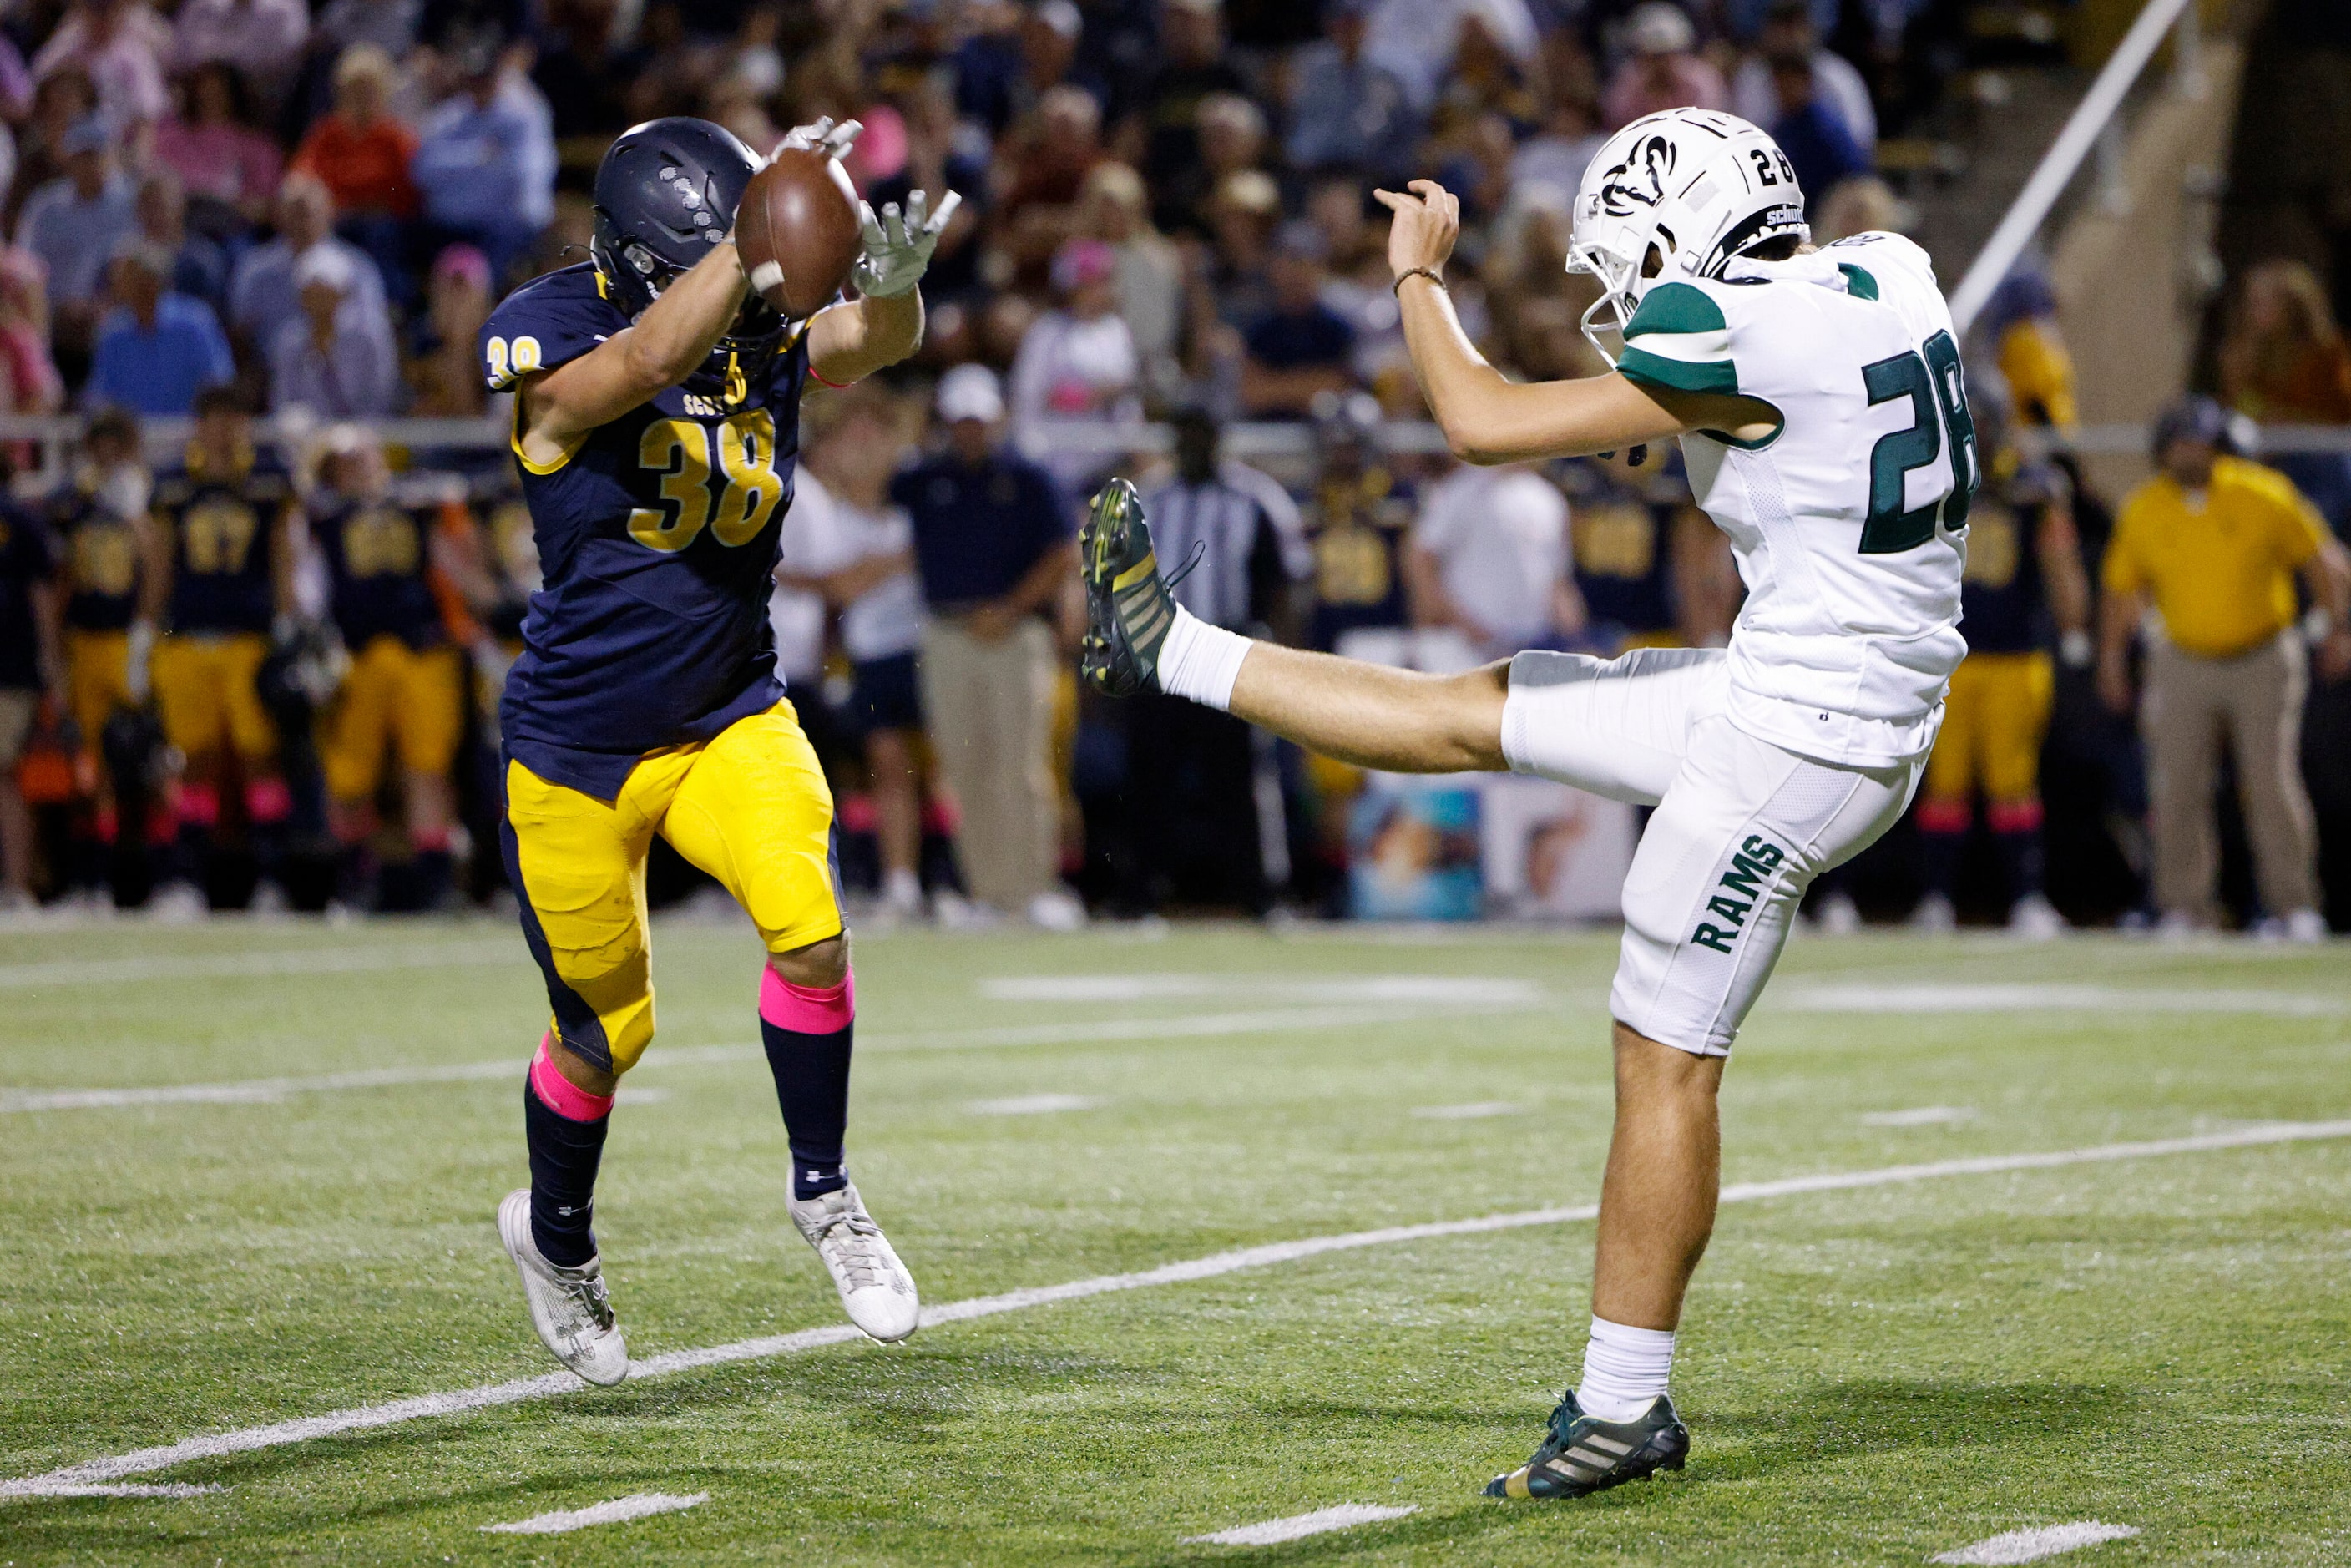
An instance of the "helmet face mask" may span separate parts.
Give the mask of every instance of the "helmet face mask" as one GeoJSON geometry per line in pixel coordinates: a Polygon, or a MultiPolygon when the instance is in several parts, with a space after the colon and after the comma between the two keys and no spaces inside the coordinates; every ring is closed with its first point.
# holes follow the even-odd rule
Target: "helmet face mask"
{"type": "Polygon", "coordinates": [[[1783,234],[1809,239],[1802,193],[1783,152],[1764,131],[1736,117],[1710,110],[1678,109],[1644,117],[1624,127],[1594,154],[1575,200],[1567,269],[1596,276],[1604,290],[1582,318],[1583,333],[1612,368],[1616,361],[1600,335],[1612,330],[1620,335],[1650,287],[1675,276],[1719,277],[1735,255],[1783,234]]]}

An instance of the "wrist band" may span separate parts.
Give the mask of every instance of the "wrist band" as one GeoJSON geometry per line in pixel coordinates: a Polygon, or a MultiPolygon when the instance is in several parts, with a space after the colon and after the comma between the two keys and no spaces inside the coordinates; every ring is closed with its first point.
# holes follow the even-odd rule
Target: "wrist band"
{"type": "Polygon", "coordinates": [[[1444,279],[1437,270],[1426,267],[1414,267],[1396,276],[1392,284],[1392,292],[1400,298],[1400,290],[1402,282],[1415,276],[1425,277],[1441,290],[1446,287],[1444,279]]]}

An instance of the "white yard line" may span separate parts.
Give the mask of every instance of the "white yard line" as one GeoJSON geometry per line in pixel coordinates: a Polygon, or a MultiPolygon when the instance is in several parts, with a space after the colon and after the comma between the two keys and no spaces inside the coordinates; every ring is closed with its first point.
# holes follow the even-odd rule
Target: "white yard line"
{"type": "Polygon", "coordinates": [[[82,1485],[65,1484],[39,1495],[67,1497],[95,1497],[115,1499],[163,1499],[183,1500],[225,1491],[225,1488],[216,1484],[202,1485],[181,1483],[120,1483],[113,1484],[93,1483],[82,1485]]]}
{"type": "Polygon", "coordinates": [[[1230,1529],[1208,1534],[1183,1538],[1185,1542],[1233,1546],[1258,1546],[1278,1544],[1322,1533],[1405,1517],[1418,1511],[1418,1505],[1386,1506],[1361,1504],[1342,1504],[1299,1515],[1230,1529]]]}
{"type": "Polygon", "coordinates": [[[2156,989],[2094,985],[2012,983],[1876,984],[1804,981],[1775,992],[1770,1006],[1786,1011],[1913,1014],[2085,1011],[2116,1014],[2248,1014],[2294,1017],[2337,1017],[2351,1012],[2351,998],[2306,993],[2243,989],[2156,989]]]}
{"type": "Polygon", "coordinates": [[[2004,1565],[2027,1563],[2091,1545],[2139,1535],[2138,1528],[2089,1521],[2009,1531],[1928,1559],[1933,1563],[1965,1565],[2004,1565]]]}
{"type": "Polygon", "coordinates": [[[1544,988],[1524,978],[1422,974],[1364,975],[1360,974],[1223,975],[1195,973],[1089,974],[998,977],[981,980],[976,988],[990,1000],[1040,1003],[1106,1003],[1204,997],[1234,999],[1243,997],[1299,1002],[1392,1002],[1458,1005],[1536,1005],[1544,998],[1544,988]]]}
{"type": "MultiPolygon", "coordinates": [[[[0,1481],[0,1499],[59,1495],[58,1489],[109,1482],[184,1464],[425,1418],[578,1392],[590,1386],[566,1371],[187,1438],[179,1442],[72,1464],[33,1477],[0,1481]]],[[[1583,1204],[1305,1238],[1230,1250],[1139,1271],[1018,1290],[923,1309],[922,1322],[927,1328],[1106,1294],[1194,1281],[1346,1250],[1588,1220],[1597,1216],[1596,1206],[1583,1204]]],[[[1720,1202],[1738,1203],[1793,1195],[1876,1187],[1953,1176],[2052,1168],[2351,1136],[2351,1120],[2273,1124],[2193,1136],[1818,1174],[1725,1186],[1720,1202]]],[[[837,1323],[785,1334],[669,1353],[632,1362],[629,1375],[639,1380],[707,1366],[786,1355],[862,1338],[850,1324],[837,1323]]]]}
{"type": "Polygon", "coordinates": [[[690,1509],[708,1500],[711,1494],[705,1491],[689,1495],[653,1493],[632,1494],[581,1509],[552,1511],[517,1521],[480,1526],[483,1532],[522,1534],[547,1534],[566,1532],[599,1525],[614,1523],[690,1509]]]}
{"type": "Polygon", "coordinates": [[[261,977],[464,967],[528,966],[528,955],[518,943],[474,940],[409,946],[389,946],[303,948],[199,955],[153,955],[111,959],[72,959],[0,965],[0,990],[58,987],[108,986],[151,980],[261,977]]]}
{"type": "Polygon", "coordinates": [[[1413,1118],[1443,1121],[1482,1119],[1517,1114],[1524,1108],[1514,1103],[1492,1101],[1458,1104],[1417,1107],[1408,1113],[1413,1118]]]}
{"type": "Polygon", "coordinates": [[[1888,1127],[1907,1127],[1965,1123],[1975,1119],[1978,1113],[1973,1108],[1938,1105],[1861,1113],[1857,1119],[1864,1125],[1888,1127]]]}
{"type": "MultiPolygon", "coordinates": [[[[987,1049],[1180,1040],[1391,1024],[1528,1009],[1515,1004],[1437,1011],[1383,1007],[1286,1008],[1200,1015],[873,1034],[857,1040],[860,1052],[987,1049]]],[[[521,1078],[528,1051],[520,1045],[511,1057],[467,1063],[380,1069],[217,1082],[106,1088],[0,1089],[0,1113],[175,1104],[273,1103],[293,1095],[440,1082],[521,1078]]],[[[638,1069],[705,1066],[759,1059],[760,1046],[720,1045],[674,1048],[655,1045],[638,1069]]]]}

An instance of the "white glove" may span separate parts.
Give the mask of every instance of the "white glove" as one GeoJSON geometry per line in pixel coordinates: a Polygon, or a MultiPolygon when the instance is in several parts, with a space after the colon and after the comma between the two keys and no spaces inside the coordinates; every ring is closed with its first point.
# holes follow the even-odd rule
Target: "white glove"
{"type": "Polygon", "coordinates": [[[917,189],[909,195],[903,217],[896,204],[885,204],[878,219],[871,204],[860,203],[864,251],[852,271],[852,281],[862,296],[891,298],[914,289],[926,270],[940,236],[960,203],[959,193],[946,192],[935,212],[926,213],[926,193],[917,189]]]}
{"type": "Polygon", "coordinates": [[[151,620],[135,620],[129,630],[125,682],[126,695],[133,706],[144,706],[152,693],[151,659],[157,638],[156,626],[151,620]]]}
{"type": "Polygon", "coordinates": [[[778,144],[776,151],[792,150],[807,152],[820,152],[836,160],[845,156],[862,131],[862,122],[852,119],[837,124],[829,117],[820,117],[816,122],[794,127],[778,144]]]}

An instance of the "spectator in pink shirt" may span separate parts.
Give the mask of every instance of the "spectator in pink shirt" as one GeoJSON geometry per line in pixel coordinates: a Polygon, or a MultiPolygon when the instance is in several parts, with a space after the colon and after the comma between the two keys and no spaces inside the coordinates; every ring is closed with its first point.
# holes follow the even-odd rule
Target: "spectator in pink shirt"
{"type": "Polygon", "coordinates": [[[304,0],[185,0],[176,14],[174,60],[182,71],[212,61],[225,61],[237,68],[270,100],[277,99],[298,63],[310,25],[304,0]]]}
{"type": "Polygon", "coordinates": [[[1604,123],[1611,131],[1642,116],[1681,106],[1727,111],[1730,103],[1726,85],[1717,68],[1694,53],[1695,33],[1687,14],[1671,0],[1645,0],[1628,16],[1625,37],[1632,53],[1611,79],[1603,100],[1604,123]]]}
{"type": "Polygon", "coordinates": [[[63,386],[48,348],[48,315],[46,292],[46,270],[37,257],[19,246],[0,247],[0,410],[16,414],[54,413],[63,402],[63,386]]]}
{"type": "Polygon", "coordinates": [[[34,58],[31,68],[37,80],[63,67],[78,66],[89,73],[96,88],[99,107],[126,147],[143,147],[145,132],[170,109],[161,61],[170,50],[170,28],[140,0],[78,0],[34,58]]]}
{"type": "Polygon", "coordinates": [[[254,126],[253,107],[241,74],[232,64],[217,60],[196,67],[181,84],[181,108],[158,129],[155,145],[157,159],[179,175],[203,229],[216,226],[204,221],[203,208],[228,209],[239,227],[266,221],[280,179],[283,159],[276,143],[254,126]]]}

